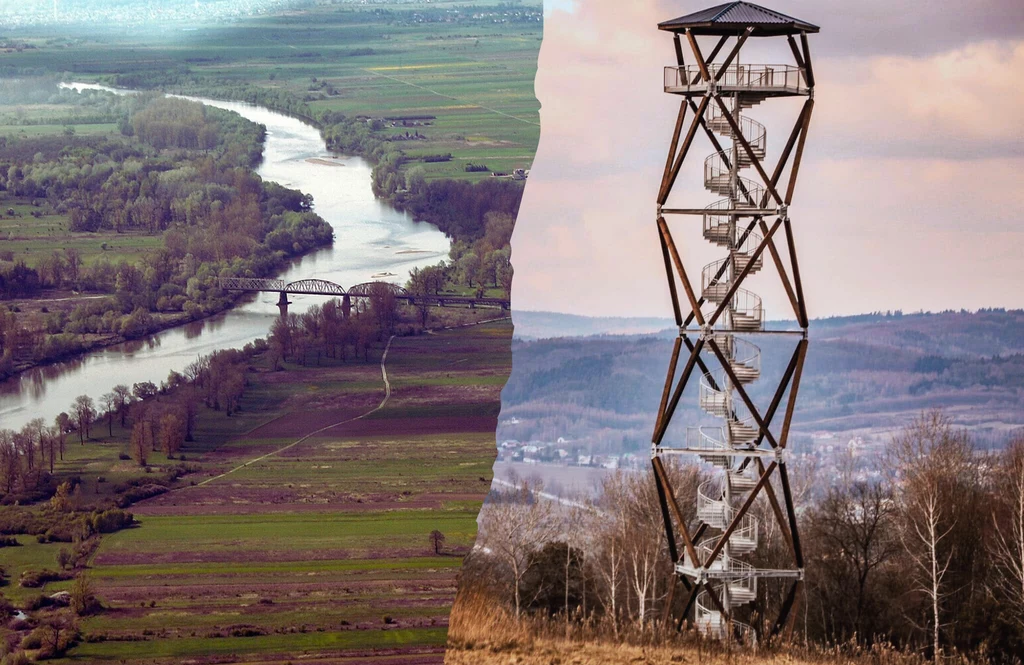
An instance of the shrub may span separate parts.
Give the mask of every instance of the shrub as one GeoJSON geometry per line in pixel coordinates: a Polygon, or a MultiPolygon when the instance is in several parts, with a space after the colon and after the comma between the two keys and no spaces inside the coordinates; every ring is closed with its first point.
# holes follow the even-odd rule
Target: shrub
{"type": "Polygon", "coordinates": [[[89,519],[89,524],[93,532],[102,534],[113,533],[131,526],[134,524],[134,518],[132,513],[119,509],[111,509],[106,511],[93,513],[89,519]]]}
{"type": "Polygon", "coordinates": [[[127,490],[116,499],[116,505],[120,508],[126,508],[134,503],[168,492],[168,487],[154,483],[132,488],[127,490]]]}
{"type": "Polygon", "coordinates": [[[234,626],[230,628],[230,635],[234,637],[252,637],[265,635],[266,631],[258,627],[250,625],[244,625],[240,626],[234,626]]]}
{"type": "Polygon", "coordinates": [[[20,650],[7,655],[0,659],[0,665],[30,665],[30,661],[25,652],[20,650]]]}
{"type": "Polygon", "coordinates": [[[24,588],[39,588],[50,582],[70,579],[74,576],[68,573],[55,571],[48,569],[40,570],[27,570],[22,572],[19,582],[19,585],[24,588]]]}

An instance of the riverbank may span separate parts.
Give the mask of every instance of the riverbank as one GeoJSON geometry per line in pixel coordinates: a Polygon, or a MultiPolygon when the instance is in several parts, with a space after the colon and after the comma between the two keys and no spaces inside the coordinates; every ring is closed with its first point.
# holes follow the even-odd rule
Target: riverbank
{"type": "Polygon", "coordinates": [[[240,295],[223,291],[216,282],[221,275],[267,276],[285,271],[295,260],[333,244],[333,229],[311,210],[302,193],[262,181],[249,165],[263,153],[265,134],[262,126],[189,102],[157,100],[140,103],[136,116],[141,131],[144,114],[194,113],[174,125],[179,132],[202,130],[217,137],[216,149],[182,148],[125,136],[99,139],[17,139],[0,146],[0,170],[9,174],[0,193],[6,237],[0,240],[0,297],[5,305],[0,323],[0,379],[8,379],[36,367],[48,365],[219,314],[236,305],[240,295]]]}
{"type": "MultiPolygon", "coordinates": [[[[0,382],[17,378],[24,373],[32,370],[74,361],[78,358],[89,353],[130,343],[145,343],[147,337],[192,323],[199,323],[215,317],[234,307],[243,296],[239,294],[228,296],[232,302],[220,309],[198,317],[194,317],[184,312],[152,312],[151,322],[131,337],[113,333],[104,333],[76,335],[75,347],[64,353],[44,358],[16,361],[10,373],[0,373],[0,382]]],[[[90,300],[114,298],[113,294],[101,293],[56,299],[51,297],[42,297],[35,299],[10,301],[5,304],[9,311],[16,312],[30,319],[29,330],[40,329],[31,323],[31,319],[62,312],[68,314],[77,306],[90,300]]],[[[58,295],[44,292],[41,296],[58,295]]]]}

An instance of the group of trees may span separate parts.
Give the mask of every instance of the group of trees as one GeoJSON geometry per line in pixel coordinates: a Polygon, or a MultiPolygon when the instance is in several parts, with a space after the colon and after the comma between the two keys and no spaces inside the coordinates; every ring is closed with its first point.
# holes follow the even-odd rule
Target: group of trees
{"type": "Polygon", "coordinates": [[[142,466],[146,466],[150,451],[161,451],[169,458],[178,453],[186,442],[192,440],[201,404],[232,416],[246,387],[246,372],[252,356],[267,350],[267,341],[261,340],[238,350],[223,350],[201,357],[187,366],[183,372],[172,372],[160,386],[147,381],[132,385],[120,384],[97,399],[87,395],[77,396],[68,410],[57,415],[50,426],[41,418],[34,419],[18,430],[0,429],[0,504],[34,501],[52,494],[57,490],[53,474],[56,461],[63,460],[69,440],[76,439],[79,446],[98,436],[96,429],[106,425],[106,438],[113,439],[115,422],[125,435],[125,453],[142,466]]]}
{"type": "MultiPolygon", "coordinates": [[[[891,643],[939,659],[954,652],[978,654],[997,662],[1008,662],[1024,648],[1024,437],[997,454],[983,454],[974,449],[970,437],[938,413],[928,413],[896,436],[878,478],[867,480],[853,473],[818,495],[805,486],[799,525],[807,566],[795,633],[818,645],[891,643]]],[[[494,596],[515,614],[530,613],[571,622],[598,619],[614,625],[647,625],[663,616],[671,577],[664,528],[651,472],[609,477],[598,500],[563,506],[541,497],[534,483],[518,480],[510,490],[493,492],[482,512],[479,546],[466,562],[463,584],[494,596]]],[[[780,567],[792,558],[763,497],[753,507],[762,524],[759,548],[751,557],[754,567],[780,567]]],[[[697,526],[695,491],[706,475],[697,466],[668,466],[684,516],[692,530],[697,526]]],[[[758,602],[762,612],[747,618],[757,628],[769,628],[787,589],[761,581],[758,602]]]]}
{"type": "Polygon", "coordinates": [[[512,274],[510,242],[516,219],[512,214],[492,211],[484,214],[484,233],[473,241],[461,240],[453,242],[450,254],[451,279],[457,283],[482,289],[486,287],[502,288],[507,294],[511,288],[512,274]]]}
{"type": "Polygon", "coordinates": [[[397,331],[399,322],[398,304],[390,285],[381,282],[373,285],[370,297],[353,299],[347,312],[343,301],[335,298],[320,304],[314,304],[301,314],[292,313],[275,321],[270,331],[268,356],[272,367],[278,368],[283,360],[305,365],[314,362],[319,365],[324,358],[347,362],[350,357],[368,362],[371,347],[397,331]]]}
{"type": "Polygon", "coordinates": [[[886,638],[903,644],[922,644],[936,658],[953,650],[964,652],[987,650],[996,654],[1019,653],[1024,646],[1024,509],[1024,438],[1019,438],[998,454],[980,454],[966,431],[954,428],[939,412],[925,415],[895,438],[884,462],[884,475],[879,481],[847,480],[831,488],[805,517],[809,556],[819,564],[809,568],[808,621],[820,636],[831,640],[886,638]]]}
{"type": "Polygon", "coordinates": [[[22,126],[59,124],[63,122],[76,125],[83,124],[114,123],[127,112],[131,102],[129,98],[91,90],[76,91],[72,89],[59,87],[60,77],[51,74],[44,76],[0,76],[0,99],[15,100],[20,104],[12,112],[0,113],[0,124],[22,126]],[[28,105],[48,105],[52,110],[47,113],[32,113],[27,109],[28,105]]]}
{"type": "Polygon", "coordinates": [[[210,150],[216,148],[219,142],[218,123],[207,120],[207,107],[201,104],[180,99],[173,98],[164,100],[159,104],[151,104],[134,114],[127,125],[122,126],[122,133],[135,135],[141,140],[157,149],[176,148],[210,150]]]}
{"type": "MultiPolygon", "coordinates": [[[[484,215],[484,235],[472,242],[460,241],[453,242],[449,254],[450,261],[411,270],[407,288],[411,293],[435,295],[454,285],[475,288],[478,296],[482,296],[486,288],[501,288],[507,295],[510,291],[513,273],[511,262],[510,240],[516,219],[507,213],[489,212],[484,215]]],[[[425,323],[426,311],[425,306],[421,308],[421,314],[425,323]]]]}

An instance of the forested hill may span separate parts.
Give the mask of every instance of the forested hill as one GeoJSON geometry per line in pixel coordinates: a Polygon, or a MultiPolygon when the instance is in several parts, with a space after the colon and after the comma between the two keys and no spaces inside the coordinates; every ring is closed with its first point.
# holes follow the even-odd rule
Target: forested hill
{"type": "MultiPolygon", "coordinates": [[[[982,441],[998,444],[1024,420],[1024,311],[987,310],[974,313],[950,312],[931,314],[879,314],[816,320],[811,323],[811,340],[794,425],[794,435],[799,442],[818,430],[861,435],[892,431],[926,408],[942,408],[960,424],[971,428],[982,441]]],[[[655,411],[660,399],[672,343],[672,331],[648,335],[579,337],[516,342],[513,373],[503,395],[503,421],[517,420],[519,424],[502,426],[502,438],[555,440],[558,436],[587,441],[598,449],[611,451],[637,449],[648,444],[655,411]]],[[[764,336],[754,341],[761,347],[763,379],[750,386],[750,393],[762,407],[771,399],[773,386],[789,361],[794,341],[764,336]]],[[[701,421],[695,388],[684,397],[683,421],[693,424],[701,421]]]]}

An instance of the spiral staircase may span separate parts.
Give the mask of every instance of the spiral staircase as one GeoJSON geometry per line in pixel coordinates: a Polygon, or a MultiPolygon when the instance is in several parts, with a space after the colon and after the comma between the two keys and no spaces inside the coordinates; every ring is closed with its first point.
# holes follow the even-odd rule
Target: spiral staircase
{"type": "MultiPolygon", "coordinates": [[[[756,345],[736,334],[759,332],[764,328],[764,313],[760,296],[744,288],[733,288],[742,274],[751,275],[761,270],[764,258],[756,252],[763,238],[738,223],[746,211],[760,208],[764,187],[740,174],[753,164],[749,154],[738,143],[734,128],[738,128],[758,159],[765,157],[766,127],[741,113],[759,103],[765,97],[748,93],[731,97],[732,123],[717,104],[710,105],[706,119],[707,127],[732,145],[707,157],[704,164],[704,188],[723,197],[705,208],[703,219],[703,238],[728,252],[724,257],[704,266],[701,275],[701,295],[708,305],[717,308],[726,303],[720,327],[710,336],[728,363],[732,376],[722,369],[704,374],[699,381],[699,405],[704,412],[724,421],[723,426],[691,428],[687,434],[687,448],[696,451],[702,460],[719,470],[717,477],[698,488],[697,517],[712,532],[720,532],[697,546],[697,563],[685,553],[676,570],[688,576],[708,578],[723,608],[732,616],[733,610],[756,600],[758,572],[742,559],[757,550],[759,530],[758,518],[748,513],[740,521],[714,561],[707,563],[742,503],[758,483],[749,457],[754,453],[759,431],[751,415],[745,418],[734,402],[733,383],[748,385],[761,376],[761,351],[756,345]]],[[[698,628],[709,635],[720,639],[731,631],[741,637],[752,635],[749,627],[737,621],[726,622],[719,607],[704,590],[695,599],[695,621],[698,628]]]]}
{"type": "Polygon", "coordinates": [[[733,0],[658,23],[658,29],[672,34],[676,61],[664,69],[664,92],[682,98],[657,198],[657,223],[679,337],[673,347],[652,439],[652,468],[675,574],[665,611],[681,629],[688,618],[709,637],[752,641],[792,635],[805,565],[786,462],[788,437],[808,345],[808,315],[789,213],[814,105],[814,73],[808,37],[821,29],[816,25],[746,0],[733,0]],[[707,136],[715,151],[703,160],[703,185],[717,200],[705,207],[669,205],[677,181],[697,136],[707,136]],[[805,98],[779,155],[768,155],[765,126],[746,114],[765,101],[805,98]],[[696,529],[680,505],[676,487],[663,460],[666,455],[695,456],[713,470],[696,490],[696,529]],[[684,265],[669,218],[702,218],[702,235],[719,257],[697,272],[684,265]],[[767,331],[761,296],[750,289],[751,277],[763,271],[780,278],[798,326],[774,326],[767,331]],[[666,440],[680,399],[697,382],[701,426],[685,428],[684,442],[666,440]],[[795,341],[791,359],[780,376],[774,362],[762,373],[761,349],[752,342],[764,334],[795,341]],[[748,62],[746,45],[764,40],[793,55],[792,65],[748,62]],[[755,558],[768,532],[782,535],[793,560],[778,567],[755,558]],[[770,627],[766,611],[776,614],[767,601],[783,588],[789,588],[770,627]],[[682,604],[673,602],[677,582],[689,592],[682,604]],[[753,400],[768,389],[774,393],[769,407],[753,400]],[[772,504],[772,512],[752,510],[762,498],[772,504]],[[783,421],[780,429],[772,426],[776,415],[783,421]],[[682,365],[684,343],[690,354],[682,365]],[[757,630],[736,621],[749,620],[757,630]],[[688,303],[680,298],[680,281],[688,303]],[[788,391],[787,406],[779,409],[788,391]],[[758,381],[763,390],[750,389],[758,381]]]}

